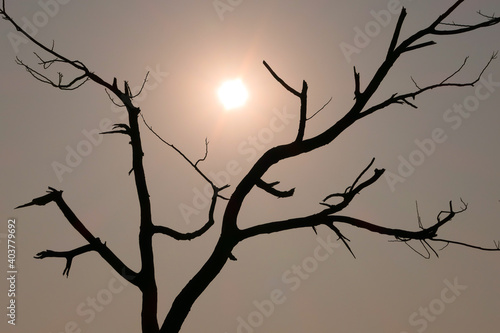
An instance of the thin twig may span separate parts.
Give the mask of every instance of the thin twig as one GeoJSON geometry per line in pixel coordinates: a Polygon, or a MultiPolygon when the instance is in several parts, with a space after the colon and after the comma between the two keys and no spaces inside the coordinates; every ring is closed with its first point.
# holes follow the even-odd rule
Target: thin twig
{"type": "Polygon", "coordinates": [[[321,111],[331,102],[332,98],[331,96],[330,99],[318,110],[311,116],[308,118],[306,118],[307,121],[311,119],[315,116],[321,111]]]}

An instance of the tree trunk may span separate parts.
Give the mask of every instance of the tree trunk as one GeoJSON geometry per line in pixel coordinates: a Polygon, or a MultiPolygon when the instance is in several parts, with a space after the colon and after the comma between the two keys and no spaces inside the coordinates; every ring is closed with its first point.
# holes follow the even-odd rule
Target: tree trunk
{"type": "Polygon", "coordinates": [[[187,284],[178,295],[175,299],[169,312],[160,330],[160,333],[178,333],[183,323],[190,311],[192,306],[197,299],[204,291],[207,287],[219,273],[231,255],[231,252],[235,245],[234,242],[228,241],[229,237],[221,236],[211,256],[198,272],[187,284]]]}

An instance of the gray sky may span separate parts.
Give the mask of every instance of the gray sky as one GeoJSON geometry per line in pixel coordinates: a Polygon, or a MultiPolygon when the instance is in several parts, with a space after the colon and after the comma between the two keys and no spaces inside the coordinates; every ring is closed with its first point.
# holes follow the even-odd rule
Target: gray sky
{"type": "MultiPolygon", "coordinates": [[[[298,102],[270,76],[261,61],[265,59],[288,84],[299,89],[303,79],[309,83],[309,111],[317,110],[332,97],[332,102],[307,125],[306,136],[317,134],[342,116],[353,103],[353,65],[361,74],[361,83],[365,85],[384,57],[397,17],[388,10],[398,1],[255,1],[220,0],[232,9],[217,13],[213,1],[113,1],[97,2],[61,1],[6,1],[10,15],[33,28],[37,38],[72,59],[78,59],[109,82],[114,77],[136,89],[150,70],[148,85],[137,103],[156,131],[194,160],[203,157],[205,137],[210,141],[208,158],[200,167],[216,181],[229,181],[233,188],[265,149],[293,140],[297,126],[298,102]],[[223,80],[240,77],[251,93],[247,105],[235,112],[225,112],[215,93],[223,80]]],[[[132,268],[138,269],[138,207],[132,178],[127,175],[131,165],[129,145],[123,136],[96,136],[111,123],[123,122],[101,87],[88,83],[76,91],[62,92],[36,81],[14,62],[16,56],[34,65],[33,45],[16,42],[11,25],[3,21],[0,25],[1,209],[2,213],[1,246],[5,254],[8,218],[17,219],[17,326],[8,325],[4,314],[0,325],[2,332],[138,332],[140,328],[140,292],[116,279],[110,267],[95,253],[75,258],[68,280],[61,275],[66,262],[56,259],[34,260],[33,255],[42,250],[68,250],[86,244],[82,237],[72,229],[55,205],[12,210],[44,192],[48,185],[64,191],[65,199],[82,221],[132,268]]],[[[482,252],[450,245],[435,258],[425,260],[402,243],[388,242],[389,238],[341,225],[357,259],[343,247],[321,247],[336,238],[329,229],[299,230],[247,240],[235,249],[236,262],[230,262],[194,305],[182,332],[470,332],[493,332],[500,324],[499,254],[482,252]]],[[[445,89],[428,93],[416,99],[417,109],[397,105],[362,120],[325,149],[278,164],[267,173],[266,181],[280,180],[283,188],[297,187],[294,198],[277,200],[255,189],[241,212],[240,227],[320,211],[319,202],[328,194],[343,191],[375,156],[375,168],[383,168],[400,178],[382,178],[356,198],[345,213],[386,226],[418,230],[415,200],[425,227],[432,224],[451,199],[458,209],[461,197],[470,207],[441,230],[439,236],[489,247],[500,238],[499,134],[500,64],[497,60],[484,72],[483,79],[475,88],[445,89]]],[[[145,163],[155,222],[185,232],[196,230],[206,221],[205,183],[182,159],[142,127],[145,163]]],[[[382,86],[376,100],[414,89],[410,76],[421,86],[441,81],[456,70],[468,55],[469,61],[456,80],[474,79],[499,45],[499,26],[460,36],[435,39],[437,45],[403,56],[382,86]]],[[[208,257],[219,233],[220,221],[203,237],[183,244],[159,235],[155,240],[160,322],[164,318],[172,300],[208,257]]],[[[409,10],[403,36],[407,36],[432,21],[455,1],[400,1],[409,10]]],[[[465,2],[449,21],[472,23],[479,21],[478,9],[487,14],[500,12],[499,4],[492,0],[478,0],[465,2]]],[[[3,282],[2,304],[7,304],[7,282],[3,282]]],[[[224,206],[222,202],[216,214],[220,218],[224,206]]]]}

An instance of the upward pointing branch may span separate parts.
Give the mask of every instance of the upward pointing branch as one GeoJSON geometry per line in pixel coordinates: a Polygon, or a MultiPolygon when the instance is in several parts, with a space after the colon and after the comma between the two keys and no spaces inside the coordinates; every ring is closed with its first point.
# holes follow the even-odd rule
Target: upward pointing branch
{"type": "Polygon", "coordinates": [[[263,61],[264,66],[266,67],[271,74],[283,87],[294,95],[300,98],[301,103],[299,124],[298,133],[295,141],[298,142],[302,141],[304,137],[307,118],[307,94],[308,86],[305,80],[303,81],[302,90],[303,91],[299,92],[290,86],[281,78],[276,74],[272,68],[268,65],[266,61],[263,61]]]}

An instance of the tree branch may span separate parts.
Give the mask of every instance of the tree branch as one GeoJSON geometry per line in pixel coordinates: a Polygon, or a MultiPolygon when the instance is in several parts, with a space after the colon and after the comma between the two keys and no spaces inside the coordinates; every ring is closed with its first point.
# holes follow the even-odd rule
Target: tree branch
{"type": "Polygon", "coordinates": [[[279,181],[274,182],[272,183],[268,183],[260,179],[256,184],[256,186],[262,189],[272,195],[277,197],[278,198],[282,198],[289,197],[293,196],[295,189],[295,188],[286,191],[282,191],[274,188],[274,186],[280,183],[279,181]]]}
{"type": "Polygon", "coordinates": [[[218,192],[222,190],[228,186],[228,185],[219,189],[214,185],[212,185],[213,193],[208,215],[208,221],[198,230],[193,232],[187,233],[181,233],[170,228],[163,226],[159,226],[155,225],[153,228],[154,233],[164,234],[173,238],[177,240],[191,240],[202,235],[212,227],[215,223],[214,216],[217,198],[219,197],[218,192]]]}
{"type": "Polygon", "coordinates": [[[356,186],[357,183],[360,179],[372,165],[375,159],[373,158],[369,164],[360,174],[355,180],[351,186],[347,187],[344,193],[336,193],[328,195],[320,204],[328,207],[328,209],[324,212],[330,214],[338,212],[348,206],[353,199],[355,195],[360,193],[363,189],[369,186],[378,180],[382,175],[385,171],[385,169],[375,169],[374,173],[371,177],[360,184],[356,186]],[[326,201],[334,197],[340,197],[343,199],[340,203],[333,205],[325,203],[326,201]]]}
{"type": "Polygon", "coordinates": [[[349,239],[344,236],[336,226],[332,223],[326,225],[335,232],[339,238],[344,244],[354,258],[356,259],[356,257],[354,254],[347,241],[351,241],[349,239]]]}
{"type": "MultiPolygon", "coordinates": [[[[352,185],[347,188],[344,193],[336,193],[328,196],[322,201],[325,201],[333,197],[342,197],[342,202],[335,205],[327,204],[323,202],[322,205],[327,206],[327,208],[316,214],[305,217],[298,218],[277,222],[270,222],[240,230],[238,233],[241,240],[261,234],[266,233],[272,233],[287,230],[306,227],[315,227],[322,224],[327,226],[337,232],[332,224],[333,221],[329,215],[340,211],[349,205],[355,196],[355,195],[360,193],[360,191],[374,183],[374,182],[380,178],[384,171],[383,169],[375,169],[373,176],[356,186],[356,184],[359,180],[373,164],[374,158],[355,180],[352,185]]],[[[344,238],[338,231],[339,238],[344,238]]]]}
{"type": "MultiPolygon", "coordinates": [[[[206,180],[210,185],[215,186],[213,182],[199,169],[197,165],[200,161],[204,161],[206,159],[208,152],[208,142],[206,139],[205,144],[206,150],[205,157],[199,160],[195,163],[194,163],[179,149],[174,145],[170,143],[165,140],[158,134],[153,130],[152,126],[149,125],[146,121],[142,113],[141,112],[141,116],[146,127],[161,141],[168,146],[175,150],[178,154],[182,156],[182,158],[188,162],[202,178],[206,180]]],[[[228,185],[223,187],[225,188],[229,186],[228,185]]]]}
{"type": "Polygon", "coordinates": [[[309,121],[310,120],[320,112],[331,102],[332,98],[331,96],[330,99],[319,109],[312,115],[305,120],[309,121]]]}
{"type": "Polygon", "coordinates": [[[274,78],[288,91],[294,95],[300,98],[301,98],[301,93],[294,89],[290,86],[274,72],[274,70],[268,65],[266,61],[263,61],[264,66],[266,67],[273,77],[274,78]]]}
{"type": "Polygon", "coordinates": [[[306,82],[307,81],[303,81],[302,92],[301,90],[300,97],[300,114],[298,131],[296,139],[297,143],[298,142],[302,141],[304,139],[306,123],[307,119],[307,94],[308,86],[306,82]]]}
{"type": "Polygon", "coordinates": [[[59,191],[49,186],[48,194],[34,199],[29,203],[16,207],[16,209],[35,205],[43,206],[51,202],[55,202],[68,221],[76,230],[79,233],[85,238],[93,250],[97,251],[101,256],[105,260],[114,268],[116,272],[128,280],[133,284],[138,285],[137,277],[137,273],[133,271],[124,264],[106,245],[100,242],[99,238],[94,237],[91,233],[76,216],[66,203],[62,197],[63,191],[59,191]]]}
{"type": "Polygon", "coordinates": [[[100,132],[100,134],[114,134],[116,133],[128,135],[130,138],[131,134],[131,130],[130,128],[127,124],[121,123],[119,124],[114,124],[111,131],[100,132]],[[122,129],[120,130],[115,130],[117,129],[122,129]]]}
{"type": "Polygon", "coordinates": [[[69,278],[69,273],[71,266],[73,258],[78,255],[86,253],[92,251],[97,251],[95,244],[88,244],[70,251],[58,252],[50,250],[41,251],[34,256],[35,259],[43,259],[49,257],[63,257],[67,260],[65,268],[62,274],[69,278]]]}
{"type": "Polygon", "coordinates": [[[16,63],[24,67],[26,71],[30,74],[37,80],[43,83],[45,83],[62,90],[74,90],[78,88],[82,85],[89,80],[87,74],[84,74],[75,78],[68,83],[63,84],[62,80],[63,78],[63,74],[59,72],[58,75],[58,81],[57,83],[51,79],[32,68],[24,63],[16,56],[16,63]]]}
{"type": "Polygon", "coordinates": [[[139,96],[142,92],[145,86],[145,85],[147,82],[149,74],[149,71],[147,72],[140,89],[138,93],[134,95],[130,94],[130,98],[133,99],[139,96]]]}
{"type": "Polygon", "coordinates": [[[415,108],[417,107],[412,103],[408,101],[409,98],[413,99],[417,96],[427,91],[434,89],[446,87],[461,87],[474,86],[481,78],[485,71],[490,65],[492,61],[497,59],[498,52],[494,52],[477,77],[473,81],[459,83],[459,82],[452,83],[446,82],[451,78],[457,74],[464,66],[466,62],[466,59],[459,69],[454,72],[446,78],[440,82],[435,84],[430,85],[420,88],[413,79],[413,81],[417,87],[417,91],[406,93],[400,95],[394,94],[391,97],[380,103],[371,107],[360,114],[360,118],[367,116],[377,111],[385,108],[393,104],[407,104],[415,108]]]}
{"type": "Polygon", "coordinates": [[[472,245],[467,243],[456,241],[444,239],[437,238],[433,238],[432,241],[439,242],[444,242],[448,244],[453,244],[480,250],[485,251],[500,251],[500,245],[494,241],[495,247],[493,248],[489,248],[480,246],[472,245]]]}
{"type": "Polygon", "coordinates": [[[197,160],[195,164],[194,162],[194,166],[197,166],[198,164],[199,163],[205,161],[208,155],[208,145],[209,143],[207,138],[205,138],[205,152],[204,157],[197,160]]]}
{"type": "Polygon", "coordinates": [[[401,31],[402,26],[405,18],[407,14],[406,9],[403,7],[399,16],[393,36],[388,50],[387,57],[387,58],[392,55],[396,47],[401,31]]]}
{"type": "Polygon", "coordinates": [[[296,96],[300,98],[300,114],[298,132],[297,136],[295,141],[299,142],[303,140],[304,136],[307,117],[307,94],[308,86],[306,80],[303,81],[302,90],[303,91],[299,92],[290,86],[274,72],[274,70],[268,65],[266,61],[262,61],[264,65],[275,79],[287,90],[296,96]]]}
{"type": "Polygon", "coordinates": [[[3,1],[0,13],[3,17],[6,20],[12,24],[16,30],[35,45],[55,58],[47,61],[44,61],[36,52],[35,55],[41,62],[42,67],[47,68],[52,64],[56,62],[67,64],[76,69],[83,72],[83,74],[77,77],[67,84],[62,84],[62,74],[59,72],[59,83],[55,83],[54,81],[43,75],[24,63],[18,58],[17,59],[18,64],[24,66],[26,70],[38,80],[63,90],[73,90],[79,87],[89,79],[113,92],[118,97],[123,101],[126,106],[132,107],[130,99],[115,86],[110,84],[92,72],[79,60],[71,60],[54,50],[54,42],[51,48],[48,47],[34,38],[29,34],[20,26],[16,22],[6,11],[5,2],[3,1]],[[75,86],[75,84],[80,81],[81,82],[75,86]]]}

